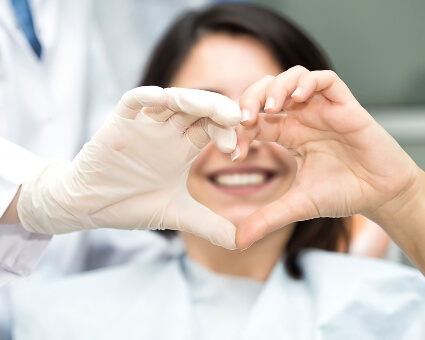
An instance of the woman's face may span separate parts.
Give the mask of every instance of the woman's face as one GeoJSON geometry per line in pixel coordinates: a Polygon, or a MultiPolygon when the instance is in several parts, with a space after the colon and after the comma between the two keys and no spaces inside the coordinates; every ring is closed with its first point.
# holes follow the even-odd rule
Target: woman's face
{"type": "MultiPolygon", "coordinates": [[[[245,161],[241,163],[232,163],[229,154],[223,154],[211,143],[202,151],[191,167],[187,183],[190,194],[199,202],[227,219],[237,226],[245,218],[265,205],[277,199],[288,190],[294,178],[296,170],[296,163],[292,155],[285,149],[274,143],[254,142],[245,161]]],[[[259,41],[251,37],[243,35],[230,36],[224,33],[216,33],[204,37],[192,48],[183,64],[171,82],[171,86],[178,87],[202,89],[217,92],[237,101],[246,88],[265,75],[277,75],[283,71],[278,63],[268,49],[259,41]]]]}

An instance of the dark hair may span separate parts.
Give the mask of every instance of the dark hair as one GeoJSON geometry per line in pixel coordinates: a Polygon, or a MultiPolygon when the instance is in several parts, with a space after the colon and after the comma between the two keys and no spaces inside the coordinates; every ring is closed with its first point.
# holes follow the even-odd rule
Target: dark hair
{"type": "MultiPolygon", "coordinates": [[[[301,65],[311,70],[331,69],[330,64],[324,55],[314,43],[299,29],[287,19],[263,7],[257,5],[244,3],[224,3],[211,6],[201,10],[187,12],[178,18],[170,27],[154,50],[147,65],[146,72],[139,86],[155,85],[162,87],[168,87],[173,77],[185,59],[191,49],[205,34],[222,32],[234,35],[248,35],[257,39],[269,48],[284,70],[296,65],[301,65]]],[[[343,219],[322,218],[304,221],[298,223],[285,249],[285,268],[293,278],[301,278],[302,274],[296,258],[302,249],[309,248],[317,248],[332,251],[348,248],[348,233],[345,227],[343,219]]],[[[174,231],[160,231],[168,235],[172,235],[174,231]]]]}

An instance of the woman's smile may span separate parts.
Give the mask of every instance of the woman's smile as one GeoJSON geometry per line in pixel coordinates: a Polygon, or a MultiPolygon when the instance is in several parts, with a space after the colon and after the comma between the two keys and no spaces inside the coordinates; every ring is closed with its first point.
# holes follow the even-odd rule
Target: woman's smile
{"type": "MultiPolygon", "coordinates": [[[[274,143],[254,142],[250,148],[249,155],[243,163],[233,163],[230,159],[230,155],[222,153],[211,144],[204,148],[191,167],[187,183],[190,194],[199,202],[229,220],[237,226],[241,221],[265,205],[279,198],[291,186],[296,170],[295,158],[286,150],[274,143]]],[[[171,83],[171,86],[202,89],[220,93],[236,101],[249,85],[268,74],[278,74],[283,70],[272,54],[260,41],[251,37],[242,35],[235,36],[217,33],[202,38],[192,49],[171,83]]]]}
{"type": "Polygon", "coordinates": [[[271,169],[255,167],[237,167],[233,168],[223,168],[208,175],[207,178],[216,189],[225,194],[234,195],[244,195],[258,192],[269,186],[276,177],[277,171],[271,169]]]}

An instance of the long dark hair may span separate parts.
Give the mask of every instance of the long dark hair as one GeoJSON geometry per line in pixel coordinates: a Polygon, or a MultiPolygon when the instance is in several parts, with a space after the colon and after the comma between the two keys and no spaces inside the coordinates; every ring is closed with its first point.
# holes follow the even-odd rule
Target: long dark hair
{"type": "MultiPolygon", "coordinates": [[[[168,87],[172,79],[195,43],[201,39],[205,34],[222,32],[233,35],[248,35],[257,39],[270,49],[284,70],[296,65],[301,65],[310,70],[332,69],[324,55],[309,37],[287,19],[263,7],[257,5],[244,3],[224,3],[211,6],[201,10],[187,12],[178,18],[165,34],[153,52],[147,66],[145,75],[141,81],[140,86],[156,85],[162,87],[168,87]]],[[[284,250],[286,271],[294,278],[301,278],[302,274],[296,258],[302,249],[309,248],[316,248],[325,250],[334,251],[348,248],[348,233],[345,227],[343,219],[321,218],[297,223],[293,233],[284,250]]],[[[170,235],[175,232],[166,230],[161,232],[170,235]]]]}

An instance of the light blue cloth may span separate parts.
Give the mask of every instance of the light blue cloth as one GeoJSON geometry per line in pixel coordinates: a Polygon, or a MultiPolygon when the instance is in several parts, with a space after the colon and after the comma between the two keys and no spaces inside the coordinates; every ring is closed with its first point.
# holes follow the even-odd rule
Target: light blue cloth
{"type": "MultiPolygon", "coordinates": [[[[25,290],[30,289],[34,285],[38,285],[48,281],[56,280],[88,271],[108,267],[128,265],[132,263],[149,263],[155,261],[159,258],[168,258],[175,253],[181,254],[180,246],[172,247],[167,239],[152,231],[126,231],[111,229],[97,229],[85,232],[58,235],[54,237],[33,274],[27,278],[19,279],[0,289],[0,340],[11,340],[11,316],[10,295],[16,289],[25,290]]],[[[30,251],[27,256],[32,256],[30,251]]]]}
{"type": "MultiPolygon", "coordinates": [[[[223,339],[219,324],[232,322],[232,316],[223,309],[223,318],[216,310],[214,319],[206,320],[200,325],[197,305],[207,301],[203,315],[208,315],[208,304],[210,309],[224,307],[227,289],[235,291],[234,285],[241,280],[217,275],[217,279],[209,280],[214,274],[190,264],[183,253],[143,265],[137,264],[109,270],[102,270],[47,284],[29,290],[15,291],[12,299],[14,323],[14,339],[20,340],[49,339],[204,339],[202,335],[207,332],[210,338],[223,339]],[[207,294],[198,294],[203,290],[207,294]]],[[[383,261],[351,257],[346,255],[319,251],[307,251],[300,258],[300,265],[305,274],[305,280],[294,280],[287,276],[281,262],[277,264],[266,283],[262,286],[246,284],[251,307],[243,316],[241,322],[236,315],[236,336],[231,339],[342,339],[346,340],[355,339],[425,339],[425,279],[415,270],[383,261]]]]}
{"type": "Polygon", "coordinates": [[[191,260],[187,256],[183,256],[182,261],[184,274],[188,285],[188,289],[194,317],[193,323],[197,339],[207,340],[226,339],[236,339],[242,330],[252,308],[263,286],[263,282],[253,280],[245,278],[222,275],[218,275],[212,272],[191,260]],[[215,329],[211,331],[212,321],[215,329]],[[213,322],[215,320],[220,320],[220,322],[213,322]]]}

